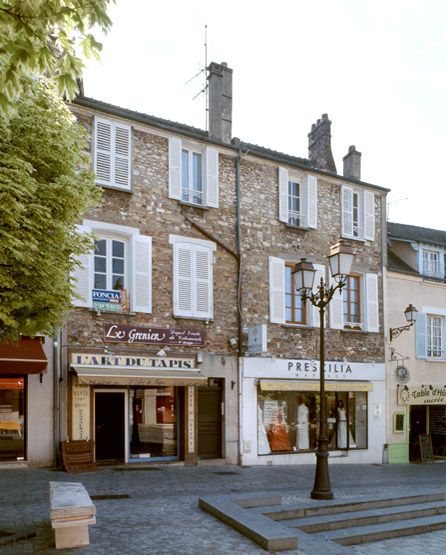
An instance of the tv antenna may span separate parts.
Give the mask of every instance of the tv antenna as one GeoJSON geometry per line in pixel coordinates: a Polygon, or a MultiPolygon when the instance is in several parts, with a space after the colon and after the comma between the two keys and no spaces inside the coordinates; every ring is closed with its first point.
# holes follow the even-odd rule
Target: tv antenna
{"type": "Polygon", "coordinates": [[[204,30],[204,67],[196,74],[188,80],[185,84],[188,84],[198,77],[203,73],[204,76],[203,88],[191,99],[194,100],[204,93],[205,97],[205,130],[208,131],[208,93],[207,70],[208,65],[207,42],[207,25],[205,25],[204,30]]]}

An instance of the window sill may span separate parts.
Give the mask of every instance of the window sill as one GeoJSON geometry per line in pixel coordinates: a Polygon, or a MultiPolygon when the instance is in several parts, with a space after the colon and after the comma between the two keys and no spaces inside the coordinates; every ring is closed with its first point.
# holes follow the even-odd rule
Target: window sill
{"type": "Polygon", "coordinates": [[[352,333],[356,334],[367,333],[371,333],[367,331],[369,330],[363,329],[344,328],[343,327],[340,331],[343,333],[352,333]]]}
{"type": "Polygon", "coordinates": [[[289,323],[280,324],[285,328],[299,329],[308,330],[312,330],[319,329],[314,326],[313,326],[306,324],[297,324],[289,323]]]}
{"type": "Polygon", "coordinates": [[[129,188],[124,188],[119,186],[109,185],[98,183],[96,183],[96,185],[105,189],[109,189],[111,190],[118,191],[130,194],[133,194],[133,191],[131,187],[129,188]]]}
{"type": "Polygon", "coordinates": [[[203,205],[191,203],[184,201],[180,200],[179,202],[181,206],[183,206],[201,209],[202,210],[209,210],[209,208],[207,205],[203,205]]]}
{"type": "Polygon", "coordinates": [[[287,229],[291,229],[295,230],[304,231],[306,232],[310,230],[310,228],[306,227],[293,225],[285,222],[283,222],[285,225],[287,229]]]}
{"type": "Polygon", "coordinates": [[[185,320],[194,320],[204,322],[206,325],[213,321],[214,319],[210,317],[206,318],[207,317],[188,316],[184,315],[175,315],[174,313],[173,317],[174,319],[185,320]]]}
{"type": "Polygon", "coordinates": [[[375,241],[373,240],[367,239],[359,237],[347,236],[342,235],[341,237],[350,241],[355,241],[360,243],[373,242],[375,241]]]}
{"type": "Polygon", "coordinates": [[[136,316],[136,312],[127,311],[125,312],[102,311],[91,308],[89,308],[89,312],[97,315],[100,316],[106,315],[107,316],[136,316]]]}

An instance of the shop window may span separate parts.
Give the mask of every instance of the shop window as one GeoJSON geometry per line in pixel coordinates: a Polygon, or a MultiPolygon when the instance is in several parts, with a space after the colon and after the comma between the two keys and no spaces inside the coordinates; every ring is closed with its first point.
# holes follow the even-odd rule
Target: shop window
{"type": "MultiPolygon", "coordinates": [[[[296,453],[311,452],[316,449],[319,430],[320,398],[317,392],[282,392],[260,391],[258,405],[258,454],[262,455],[278,453],[296,453]]],[[[367,392],[328,392],[327,397],[327,419],[329,450],[352,449],[367,449],[367,392]]]]}
{"type": "Polygon", "coordinates": [[[25,427],[24,423],[25,415],[25,378],[15,376],[10,378],[6,377],[0,378],[0,460],[25,460],[25,427]]]}
{"type": "Polygon", "coordinates": [[[178,452],[177,405],[177,391],[175,387],[150,387],[132,389],[130,395],[130,434],[131,438],[130,445],[130,459],[177,458],[178,452]]]}

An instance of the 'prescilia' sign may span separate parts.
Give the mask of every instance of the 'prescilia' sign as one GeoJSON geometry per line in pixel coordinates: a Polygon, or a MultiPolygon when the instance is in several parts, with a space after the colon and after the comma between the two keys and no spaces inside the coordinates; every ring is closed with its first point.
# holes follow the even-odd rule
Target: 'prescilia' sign
{"type": "Polygon", "coordinates": [[[164,357],[148,356],[118,355],[88,354],[82,353],[73,353],[71,357],[71,364],[74,366],[102,367],[127,368],[142,368],[161,369],[180,370],[195,369],[195,357],[164,357]]]}
{"type": "Polygon", "coordinates": [[[406,385],[398,385],[397,395],[398,397],[398,405],[417,405],[446,404],[446,386],[424,385],[416,387],[409,387],[406,385]]]}

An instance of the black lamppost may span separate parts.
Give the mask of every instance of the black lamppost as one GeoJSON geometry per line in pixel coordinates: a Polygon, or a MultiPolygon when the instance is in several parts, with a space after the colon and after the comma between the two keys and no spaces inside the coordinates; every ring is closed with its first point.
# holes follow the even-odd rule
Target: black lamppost
{"type": "Polygon", "coordinates": [[[337,244],[332,246],[328,257],[331,275],[335,279],[335,284],[329,285],[321,278],[316,290],[313,292],[313,286],[315,271],[313,264],[303,259],[295,266],[295,278],[296,288],[300,294],[303,302],[309,300],[311,304],[319,309],[320,321],[320,367],[319,371],[320,391],[320,423],[318,441],[318,447],[316,451],[316,469],[314,485],[311,494],[312,499],[333,499],[334,495],[331,489],[328,466],[328,442],[326,408],[324,367],[325,363],[324,334],[324,321],[325,309],[332,299],[336,291],[344,287],[351,270],[352,261],[355,253],[351,246],[340,240],[337,244]]]}

